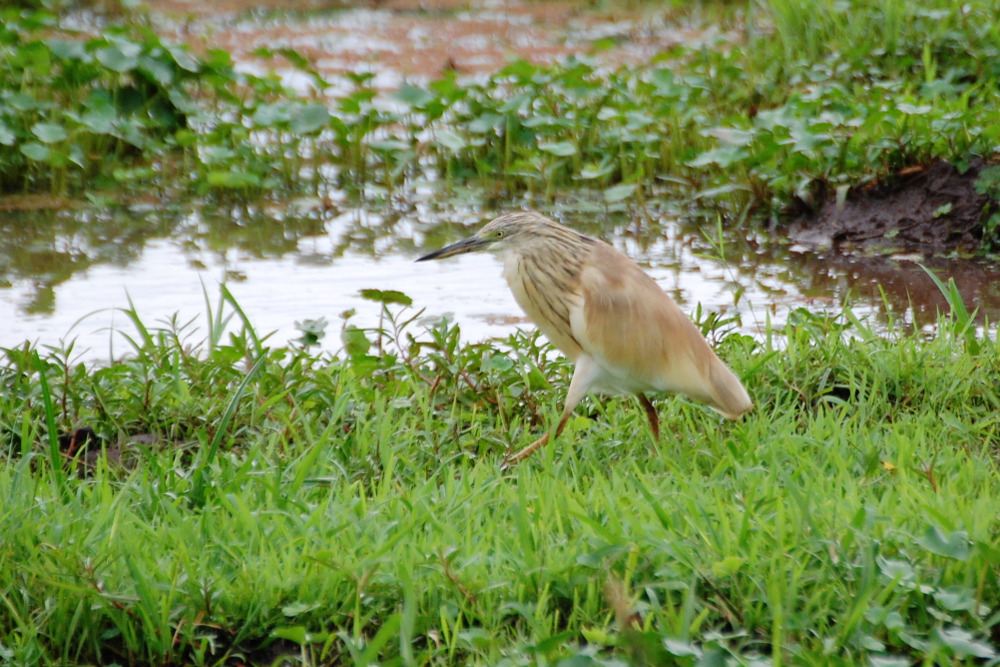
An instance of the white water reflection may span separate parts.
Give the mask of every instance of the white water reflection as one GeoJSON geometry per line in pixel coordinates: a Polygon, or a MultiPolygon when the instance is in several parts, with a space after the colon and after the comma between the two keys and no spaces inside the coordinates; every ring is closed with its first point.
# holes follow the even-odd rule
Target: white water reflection
{"type": "MultiPolygon", "coordinates": [[[[219,304],[219,284],[225,281],[259,335],[270,335],[269,344],[279,345],[299,337],[295,322],[323,317],[331,323],[322,348],[332,352],[339,349],[340,313],[354,308],[358,313],[351,321],[359,326],[376,326],[381,306],[360,298],[360,289],[399,290],[414,298],[414,308],[425,308],[428,315],[453,313],[468,341],[509,334],[515,326],[527,326],[504,281],[498,260],[489,255],[467,255],[431,263],[415,263],[416,252],[393,251],[390,243],[380,255],[344,250],[347,225],[327,223],[330,234],[300,239],[296,250],[275,258],[260,258],[235,248],[216,253],[194,250],[170,239],[149,240],[137,261],[124,266],[97,264],[53,287],[54,308],[44,315],[27,312],[38,287],[36,281],[20,280],[0,293],[0,347],[13,347],[27,340],[41,346],[60,346],[75,340],[76,351],[91,361],[119,358],[132,350],[122,334],[135,336],[135,329],[121,309],[129,308],[129,298],[147,327],[160,327],[176,316],[178,322],[191,322],[196,331],[190,342],[204,339],[209,329],[206,295],[214,310],[219,304]]],[[[773,320],[781,321],[789,308],[801,303],[804,297],[777,265],[773,271],[761,270],[760,265],[730,265],[697,256],[692,241],[675,233],[641,248],[637,242],[620,239],[616,244],[648,268],[651,275],[690,313],[698,302],[707,310],[741,313],[746,331],[758,331],[775,303],[773,320]],[[740,301],[734,304],[734,290],[742,285],[740,301]]],[[[400,223],[396,231],[405,236],[421,236],[414,226],[400,223]]]]}
{"type": "MultiPolygon", "coordinates": [[[[364,328],[378,325],[381,305],[360,298],[361,289],[400,290],[414,299],[414,310],[425,309],[427,315],[453,314],[467,342],[505,336],[519,326],[529,327],[506,287],[498,260],[489,255],[466,255],[436,262],[414,263],[417,256],[472,232],[492,216],[470,209],[442,212],[422,203],[403,218],[355,209],[327,212],[316,220],[316,202],[293,202],[247,218],[229,214],[207,220],[199,209],[188,211],[170,237],[150,238],[115,261],[93,261],[103,251],[79,231],[22,243],[40,244],[59,257],[91,258],[93,263],[65,275],[57,273],[58,261],[39,273],[7,271],[11,285],[0,289],[0,347],[15,347],[27,340],[39,346],[61,347],[73,340],[78,357],[91,362],[117,359],[133,351],[125,337],[137,335],[133,325],[122,311],[132,303],[146,327],[164,327],[172,319],[185,324],[190,346],[204,339],[209,333],[208,312],[219,307],[220,283],[226,284],[258,333],[275,347],[300,337],[296,322],[324,317],[330,323],[321,348],[332,353],[340,349],[341,312],[357,310],[351,322],[364,328]],[[308,229],[291,225],[296,220],[312,220],[308,229]]],[[[923,271],[910,262],[794,254],[759,239],[729,238],[721,250],[698,233],[656,216],[631,223],[619,216],[619,231],[610,241],[637,261],[689,314],[701,309],[740,317],[742,331],[759,337],[769,325],[780,328],[792,309],[803,307],[815,312],[837,312],[849,296],[856,316],[883,319],[886,304],[900,322],[930,321],[943,302],[923,271]]],[[[939,264],[942,276],[955,275],[969,308],[981,308],[993,323],[1000,309],[996,266],[964,261],[939,264]]],[[[130,218],[144,228],[157,225],[156,211],[132,211],[130,218]]],[[[10,234],[25,226],[46,227],[43,222],[28,219],[11,227],[10,234]]],[[[576,215],[581,227],[598,217],[576,215]]]]}

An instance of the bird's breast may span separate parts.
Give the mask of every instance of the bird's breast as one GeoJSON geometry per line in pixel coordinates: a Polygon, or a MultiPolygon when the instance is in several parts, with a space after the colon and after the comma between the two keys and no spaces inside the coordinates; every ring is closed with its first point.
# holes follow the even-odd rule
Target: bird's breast
{"type": "Polygon", "coordinates": [[[579,301],[580,297],[569,283],[531,258],[512,253],[504,258],[504,276],[515,300],[526,315],[550,341],[571,360],[575,361],[583,351],[574,337],[570,320],[570,311],[579,301]]]}

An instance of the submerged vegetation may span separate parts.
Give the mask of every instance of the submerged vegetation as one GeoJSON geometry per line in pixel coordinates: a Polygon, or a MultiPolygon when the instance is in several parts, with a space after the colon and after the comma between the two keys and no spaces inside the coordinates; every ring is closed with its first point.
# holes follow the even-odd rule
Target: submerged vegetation
{"type": "Polygon", "coordinates": [[[529,441],[556,414],[570,371],[530,334],[493,344],[461,344],[457,326],[420,320],[402,294],[369,293],[388,305],[381,329],[343,329],[344,352],[336,359],[308,352],[325,323],[303,324],[303,347],[272,347],[252,329],[230,297],[211,314],[205,341],[189,326],[149,327],[131,310],[133,358],[93,370],[73,361],[73,350],[6,349],[0,362],[0,499],[0,657],[13,664],[652,664],[965,664],[996,659],[1000,601],[1000,474],[1000,349],[960,308],[929,338],[916,331],[877,336],[848,311],[834,318],[798,312],[787,327],[756,342],[718,319],[701,323],[753,394],[757,408],[740,422],[723,422],[709,410],[675,399],[658,404],[667,432],[659,445],[650,440],[641,410],[627,398],[587,401],[557,443],[511,472],[498,467],[505,451],[529,441]],[[222,331],[233,314],[239,326],[222,331]]]}
{"type": "MultiPolygon", "coordinates": [[[[245,197],[307,190],[321,194],[335,188],[378,197],[424,182],[476,188],[489,198],[525,191],[551,198],[566,188],[599,188],[610,203],[662,195],[717,208],[731,221],[784,219],[789,207],[812,207],[825,198],[873,182],[889,181],[902,169],[944,158],[963,169],[975,158],[993,159],[1000,144],[1000,39],[993,19],[1000,10],[996,1],[908,3],[892,0],[845,2],[776,0],[748,5],[742,12],[719,8],[716,19],[728,29],[712,43],[668,48],[647,66],[606,71],[584,57],[545,67],[518,60],[482,81],[466,81],[452,72],[425,85],[403,85],[387,106],[372,87],[372,73],[348,74],[353,89],[332,99],[300,97],[283,88],[276,77],[235,74],[228,54],[212,49],[202,55],[165,43],[147,28],[122,26],[94,38],[70,31],[51,15],[6,9],[0,36],[0,183],[6,191],[62,191],[124,183],[245,197]]],[[[255,55],[283,59],[309,73],[318,92],[330,86],[300,54],[284,49],[255,55]]],[[[996,244],[997,224],[985,224],[999,205],[984,213],[984,249],[996,244]]]]}

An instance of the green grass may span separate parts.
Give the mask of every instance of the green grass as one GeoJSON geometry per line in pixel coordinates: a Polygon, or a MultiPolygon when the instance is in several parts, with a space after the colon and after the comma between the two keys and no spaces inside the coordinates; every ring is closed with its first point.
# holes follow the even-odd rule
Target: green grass
{"type": "Polygon", "coordinates": [[[723,422],[707,409],[676,399],[658,403],[666,434],[652,444],[641,409],[629,398],[588,401],[555,444],[511,472],[498,467],[506,448],[526,444],[557,416],[570,368],[528,333],[490,344],[461,344],[458,329],[441,323],[425,331],[405,306],[389,305],[381,331],[344,330],[345,353],[334,359],[260,340],[226,294],[203,335],[181,325],[155,329],[137,320],[134,359],[94,369],[69,361],[75,353],[6,350],[0,369],[0,429],[6,449],[0,473],[0,659],[16,664],[581,664],[813,664],[934,665],[977,664],[997,656],[1000,633],[1000,475],[1000,345],[962,323],[942,318],[934,335],[902,330],[878,336],[849,312],[832,318],[797,312],[788,326],[760,341],[716,329],[720,352],[745,380],[757,408],[740,422],[723,422]],[[128,438],[117,462],[103,456],[53,465],[49,421],[64,430],[89,425],[113,451],[128,438]],[[227,315],[243,326],[243,333],[222,335],[227,315]]]}
{"type": "MultiPolygon", "coordinates": [[[[228,294],[209,313],[206,333],[182,323],[150,328],[130,309],[132,357],[100,368],[79,364],[76,350],[5,349],[0,362],[0,661],[16,664],[559,664],[978,664],[997,661],[1000,629],[1000,354],[995,327],[979,331],[950,284],[938,283],[953,307],[934,332],[874,332],[848,310],[834,319],[802,312],[761,342],[728,332],[724,320],[703,323],[756,400],[756,411],[734,424],[684,400],[661,401],[664,441],[652,444],[641,410],[629,399],[591,400],[581,407],[558,442],[512,472],[499,469],[505,450],[531,442],[558,414],[570,370],[530,333],[492,344],[466,344],[444,323],[425,331],[400,295],[370,295],[389,303],[381,331],[343,328],[343,352],[335,359],[261,339],[228,294]],[[90,427],[104,446],[75,450],[66,433],[90,427]]],[[[43,13],[6,12],[0,39],[0,182],[5,190],[32,191],[147,184],[235,198],[341,186],[381,198],[432,178],[444,188],[502,198],[517,191],[555,199],[570,189],[598,190],[607,209],[670,196],[684,212],[718,209],[724,222],[777,217],[836,188],[886,178],[902,166],[941,157],[960,163],[975,155],[994,157],[999,143],[996,2],[772,2],[720,14],[744,27],[745,42],[670,50],[648,68],[604,72],[584,59],[544,68],[517,61],[478,85],[449,78],[400,90],[401,113],[376,108],[369,75],[352,75],[354,90],[330,106],[289,97],[272,78],[234,78],[224,53],[197,58],[133,27],[74,43],[43,13]],[[306,154],[338,168],[331,180],[322,179],[306,154]]],[[[323,335],[323,322],[310,322],[302,341],[323,335]]],[[[985,172],[980,189],[995,194],[995,172],[985,172]]]]}

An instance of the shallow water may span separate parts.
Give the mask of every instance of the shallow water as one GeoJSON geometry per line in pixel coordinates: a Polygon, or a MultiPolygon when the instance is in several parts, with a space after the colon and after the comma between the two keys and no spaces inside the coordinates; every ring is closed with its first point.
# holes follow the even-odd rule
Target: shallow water
{"type": "MultiPolygon", "coordinates": [[[[75,353],[88,360],[116,359],[132,350],[124,335],[135,335],[134,327],[122,310],[132,303],[146,326],[165,326],[174,318],[193,344],[204,339],[209,328],[206,300],[217,309],[220,284],[226,283],[259,335],[271,334],[270,344],[283,344],[300,336],[295,322],[326,317],[330,325],[322,349],[337,351],[343,311],[357,310],[351,322],[359,326],[376,326],[381,306],[361,298],[360,289],[402,290],[428,315],[453,314],[468,341],[507,334],[526,323],[502,279],[499,262],[489,255],[468,255],[430,263],[413,263],[419,255],[469,234],[494,214],[459,211],[417,210],[403,213],[332,207],[306,199],[291,205],[258,209],[216,210],[187,205],[122,209],[97,215],[86,211],[6,211],[0,225],[0,347],[13,347],[29,340],[39,345],[62,346],[75,341],[75,353]]],[[[898,322],[927,324],[945,304],[927,276],[912,260],[864,259],[795,253],[781,245],[737,236],[724,240],[722,261],[715,241],[668,218],[618,214],[600,223],[601,215],[559,216],[582,231],[607,239],[639,262],[690,314],[698,308],[739,316],[742,331],[760,335],[768,321],[779,326],[796,307],[836,313],[849,297],[856,314],[883,328],[890,313],[898,322]]],[[[950,263],[938,261],[931,263],[944,278],[954,275],[968,304],[995,322],[1000,316],[1000,267],[966,261],[950,263]]]]}
{"type": "MultiPolygon", "coordinates": [[[[429,315],[452,313],[469,341],[504,334],[525,323],[492,257],[470,256],[417,265],[414,258],[472,232],[496,213],[473,204],[410,202],[400,211],[354,209],[332,193],[335,201],[304,200],[259,208],[223,210],[187,203],[93,210],[0,210],[0,347],[12,347],[27,341],[57,347],[73,342],[81,359],[106,360],[128,354],[133,327],[122,310],[133,303],[145,326],[165,325],[175,316],[192,344],[207,335],[209,306],[218,307],[220,282],[228,286],[258,332],[277,345],[299,337],[294,323],[324,317],[330,322],[323,349],[339,349],[340,313],[355,309],[354,325],[375,326],[381,306],[361,299],[359,291],[366,288],[401,290],[429,315]]],[[[512,55],[543,63],[588,52],[603,68],[644,62],[673,43],[710,43],[720,37],[713,27],[678,26],[665,20],[579,12],[572,3],[479,2],[469,11],[465,2],[392,2],[400,11],[383,8],[291,13],[257,12],[261,5],[285,10],[297,4],[289,0],[204,2],[193,0],[157,0],[149,3],[158,27],[171,38],[226,47],[240,68],[256,71],[276,67],[290,87],[309,88],[309,78],[274,61],[259,61],[253,54],[258,46],[294,48],[309,58],[331,85],[327,95],[336,95],[343,71],[373,71],[377,88],[388,90],[404,82],[436,78],[447,68],[473,80],[497,69],[512,55]]],[[[849,297],[856,313],[884,327],[889,315],[903,323],[927,324],[945,303],[923,271],[909,259],[868,259],[796,253],[783,244],[737,234],[725,239],[724,254],[702,232],[662,214],[643,210],[609,217],[593,206],[590,213],[560,215],[561,220],[613,243],[638,261],[690,313],[699,307],[739,317],[743,331],[759,335],[769,322],[780,325],[794,308],[836,312],[849,297]]],[[[995,321],[1000,317],[1000,267],[967,261],[930,263],[945,278],[954,275],[968,304],[995,321]]]]}

